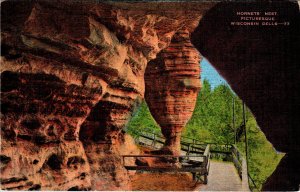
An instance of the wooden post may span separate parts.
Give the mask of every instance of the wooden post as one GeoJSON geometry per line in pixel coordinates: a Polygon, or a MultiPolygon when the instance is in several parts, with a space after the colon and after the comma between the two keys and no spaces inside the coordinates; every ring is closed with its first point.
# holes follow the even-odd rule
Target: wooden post
{"type": "Polygon", "coordinates": [[[192,172],[193,179],[195,182],[196,178],[196,173],[194,172],[192,172]]]}
{"type": "Polygon", "coordinates": [[[188,144],[188,150],[187,154],[188,156],[190,152],[190,148],[191,144],[188,144]]]}
{"type": "Polygon", "coordinates": [[[208,182],[207,174],[205,174],[204,177],[204,184],[207,184],[208,182]]]}
{"type": "Polygon", "coordinates": [[[245,182],[244,186],[248,188],[249,191],[249,186],[248,169],[249,168],[248,161],[249,161],[248,156],[248,142],[247,137],[246,120],[246,113],[245,104],[243,101],[243,120],[245,135],[245,147],[246,158],[247,159],[243,158],[242,168],[243,170],[242,169],[243,177],[242,175],[243,179],[243,182],[245,182]],[[245,173],[246,175],[244,178],[245,173]]]}
{"type": "Polygon", "coordinates": [[[249,187],[248,176],[247,162],[245,158],[243,158],[242,161],[242,191],[250,191],[249,187]]]}
{"type": "Polygon", "coordinates": [[[235,101],[233,96],[232,101],[232,116],[233,114],[232,119],[232,124],[234,131],[235,135],[234,133],[234,144],[236,144],[236,140],[237,134],[235,126],[235,101]]]}

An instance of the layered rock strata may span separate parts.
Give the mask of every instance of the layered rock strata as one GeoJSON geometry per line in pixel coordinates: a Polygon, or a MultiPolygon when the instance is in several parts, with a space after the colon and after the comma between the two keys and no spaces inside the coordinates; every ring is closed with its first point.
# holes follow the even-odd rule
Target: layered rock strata
{"type": "MultiPolygon", "coordinates": [[[[186,12],[181,4],[141,3],[132,4],[61,1],[6,1],[1,3],[1,20],[2,24],[1,39],[1,164],[1,189],[26,190],[130,190],[130,182],[127,172],[122,165],[120,147],[126,146],[122,130],[129,120],[135,107],[139,105],[144,96],[145,89],[144,78],[147,63],[172,42],[178,51],[187,49],[188,34],[196,27],[203,12],[211,7],[214,3],[206,3],[200,6],[195,4],[190,5],[192,11],[186,12]]],[[[187,96],[193,91],[192,97],[195,97],[197,88],[191,90],[189,80],[178,80],[183,91],[177,96],[187,96]]],[[[192,54],[187,53],[180,59],[180,63],[199,62],[194,58],[196,51],[192,54]]],[[[176,126],[164,127],[166,137],[173,137],[172,128],[177,133],[180,129],[176,126]]],[[[186,121],[183,117],[180,121],[180,127],[186,121]]]]}
{"type": "Polygon", "coordinates": [[[242,98],[254,113],[262,130],[277,149],[287,153],[277,169],[264,186],[264,190],[298,190],[300,181],[299,148],[299,103],[297,97],[299,90],[299,72],[297,51],[299,50],[299,7],[297,3],[288,1],[253,3],[219,3],[202,19],[202,14],[216,4],[211,2],[147,3],[98,3],[94,1],[50,1],[6,1],[1,3],[1,154],[1,189],[22,190],[118,190],[130,189],[130,182],[126,170],[122,167],[120,146],[126,147],[126,140],[121,132],[130,118],[133,110],[143,100],[145,89],[144,74],[146,70],[146,99],[155,118],[160,124],[168,142],[165,147],[170,153],[177,154],[181,130],[191,113],[199,85],[195,81],[198,77],[199,68],[195,64],[200,60],[188,37],[192,34],[192,42],[197,48],[228,81],[237,94],[242,98]],[[234,14],[246,7],[250,10],[256,11],[264,7],[269,11],[278,11],[280,20],[289,21],[289,27],[280,25],[276,27],[233,27],[228,24],[236,18],[234,14]],[[200,25],[192,32],[201,19],[200,25]]]}
{"type": "Polygon", "coordinates": [[[146,70],[145,77],[146,88],[145,97],[146,100],[152,115],[156,121],[162,128],[162,132],[166,139],[166,142],[163,151],[173,154],[180,155],[180,139],[182,130],[187,122],[190,118],[193,112],[200,86],[200,56],[198,52],[191,43],[189,37],[189,31],[183,28],[176,33],[173,37],[169,47],[165,49],[158,54],[157,58],[149,62],[146,70]]]}

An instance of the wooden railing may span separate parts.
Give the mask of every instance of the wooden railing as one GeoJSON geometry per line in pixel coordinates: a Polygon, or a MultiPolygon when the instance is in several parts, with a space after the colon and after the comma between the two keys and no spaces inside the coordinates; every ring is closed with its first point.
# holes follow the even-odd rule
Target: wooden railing
{"type": "MultiPolygon", "coordinates": [[[[205,142],[192,138],[181,136],[181,150],[186,152],[188,156],[190,153],[195,154],[201,153],[205,154],[206,147],[209,145],[209,152],[207,160],[207,166],[208,166],[207,170],[209,171],[209,163],[210,165],[209,158],[221,159],[225,161],[232,161],[237,171],[239,176],[243,183],[245,191],[249,189],[249,185],[248,181],[251,182],[251,190],[258,190],[258,188],[253,180],[247,171],[246,160],[234,144],[230,143],[221,143],[205,142]]],[[[141,136],[153,141],[151,145],[154,148],[156,143],[163,145],[165,141],[164,135],[148,130],[144,131],[141,133],[137,133],[136,141],[138,142],[139,137],[141,136]]]]}
{"type": "Polygon", "coordinates": [[[203,184],[207,184],[208,180],[207,177],[209,172],[210,162],[210,145],[207,145],[203,153],[204,154],[190,155],[182,155],[178,156],[174,155],[123,155],[122,158],[123,166],[128,170],[152,171],[175,172],[191,172],[193,175],[193,179],[200,179],[203,175],[203,184]],[[160,165],[152,165],[144,164],[137,165],[137,163],[132,164],[132,162],[136,162],[137,160],[144,158],[154,158],[163,162],[167,161],[168,162],[173,162],[171,163],[160,165]],[[175,165],[176,163],[180,163],[180,166],[175,165]],[[133,158],[133,161],[130,161],[129,158],[133,158]],[[129,161],[131,164],[128,164],[129,161]]]}
{"type": "Polygon", "coordinates": [[[242,156],[236,147],[237,146],[232,145],[231,152],[232,161],[238,173],[240,178],[242,179],[243,165],[242,167],[243,163],[243,159],[242,156]]]}

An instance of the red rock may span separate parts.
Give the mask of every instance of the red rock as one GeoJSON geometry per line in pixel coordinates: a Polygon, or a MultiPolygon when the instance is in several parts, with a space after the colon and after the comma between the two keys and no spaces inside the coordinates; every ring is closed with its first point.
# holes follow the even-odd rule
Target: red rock
{"type": "Polygon", "coordinates": [[[192,115],[196,101],[198,92],[200,88],[200,57],[198,51],[194,48],[189,39],[189,33],[188,29],[182,29],[174,35],[170,45],[159,54],[155,60],[150,61],[147,67],[145,77],[146,88],[145,97],[146,100],[152,115],[158,124],[161,126],[163,134],[166,138],[165,150],[168,149],[174,154],[180,155],[180,138],[182,130],[192,115]]]}
{"type": "Polygon", "coordinates": [[[130,182],[127,172],[122,166],[120,155],[124,154],[124,135],[120,132],[128,122],[134,109],[143,99],[146,85],[146,98],[152,114],[161,127],[167,141],[164,151],[174,154],[179,154],[179,140],[182,129],[191,116],[199,87],[199,55],[188,38],[192,33],[192,42],[229,82],[234,90],[248,105],[256,116],[260,126],[277,149],[288,153],[278,169],[268,181],[264,189],[299,190],[299,151],[298,106],[299,79],[297,51],[299,50],[297,20],[299,12],[297,4],[290,2],[274,4],[276,9],[287,9],[282,16],[291,22],[290,28],[266,30],[233,29],[227,25],[231,18],[223,15],[236,12],[233,10],[243,4],[227,3],[199,2],[130,3],[116,2],[103,3],[70,1],[6,1],[1,3],[1,171],[1,189],[22,190],[130,190],[130,182]],[[199,22],[205,12],[213,6],[212,10],[199,22]],[[288,176],[281,174],[289,172],[288,176]]]}
{"type": "MultiPolygon", "coordinates": [[[[127,172],[122,166],[120,155],[125,153],[122,130],[128,122],[134,109],[144,97],[145,88],[144,73],[148,62],[169,45],[174,35],[181,36],[177,31],[185,27],[189,34],[197,25],[202,13],[215,4],[210,2],[200,6],[195,3],[190,4],[191,12],[187,13],[181,3],[152,3],[150,7],[144,3],[137,3],[133,5],[129,3],[98,3],[65,1],[55,2],[46,1],[34,2],[6,1],[1,3],[1,46],[2,50],[1,63],[1,153],[4,163],[1,171],[2,189],[76,190],[88,189],[97,190],[131,190],[127,172]]],[[[184,88],[194,84],[179,78],[182,89],[174,94],[180,97],[195,92],[197,88],[184,88]]],[[[174,127],[176,133],[180,130],[192,109],[180,119],[178,115],[179,125],[174,127]]],[[[168,118],[165,122],[173,125],[174,121],[168,118]]],[[[174,50],[178,49],[174,43],[174,50]]]]}

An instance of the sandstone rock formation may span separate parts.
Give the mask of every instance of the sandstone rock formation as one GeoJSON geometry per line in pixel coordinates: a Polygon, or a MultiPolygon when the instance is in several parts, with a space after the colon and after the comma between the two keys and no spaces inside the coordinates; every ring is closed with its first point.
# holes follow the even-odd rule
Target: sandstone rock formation
{"type": "Polygon", "coordinates": [[[125,3],[90,1],[45,0],[35,1],[27,1],[5,1],[1,3],[1,156],[1,189],[22,190],[121,190],[131,189],[128,175],[122,164],[120,156],[127,142],[122,132],[134,109],[145,96],[153,115],[160,125],[167,140],[166,149],[174,154],[178,153],[178,145],[181,129],[191,115],[198,88],[199,69],[196,65],[200,58],[192,44],[209,60],[228,81],[236,92],[247,104],[256,116],[260,126],[268,138],[278,150],[288,153],[267,183],[265,189],[297,190],[300,170],[299,159],[299,101],[297,101],[299,88],[299,58],[296,53],[299,49],[299,9],[297,3],[287,2],[249,4],[249,8],[254,10],[266,5],[270,10],[278,10],[283,18],[292,24],[289,28],[280,27],[274,28],[236,28],[228,27],[229,18],[223,17],[244,7],[240,4],[219,3],[198,23],[204,13],[216,4],[211,2],[177,3],[125,3]],[[188,39],[192,32],[192,40],[188,39]]]}
{"type": "Polygon", "coordinates": [[[173,37],[169,47],[159,53],[156,59],[150,61],[147,67],[145,76],[146,88],[145,97],[152,115],[160,126],[161,126],[163,135],[166,137],[166,142],[165,147],[163,150],[172,154],[180,155],[180,139],[182,130],[192,115],[200,86],[200,65],[199,67],[200,57],[198,52],[192,45],[189,38],[189,31],[186,29],[180,29],[173,37]]]}
{"type": "Polygon", "coordinates": [[[188,39],[189,34],[197,25],[202,14],[215,3],[206,3],[199,5],[192,2],[188,13],[182,3],[154,3],[150,4],[140,3],[108,3],[61,1],[6,1],[1,3],[1,20],[2,24],[1,39],[1,166],[1,189],[24,190],[130,190],[130,183],[126,170],[122,167],[120,146],[127,144],[121,131],[129,120],[134,109],[143,99],[145,90],[144,75],[147,63],[172,42],[172,46],[160,55],[178,57],[178,62],[194,68],[191,74],[179,65],[170,66],[187,77],[172,76],[182,88],[175,96],[191,96],[181,101],[183,107],[188,106],[187,113],[180,121],[180,125],[173,125],[175,121],[170,119],[161,122],[172,126],[163,127],[165,135],[173,146],[173,135],[180,130],[189,117],[193,109],[193,103],[199,87],[193,79],[199,80],[198,56],[188,39]],[[170,50],[184,51],[182,56],[177,56],[170,50]],[[184,104],[185,100],[192,104],[184,104]]]}

